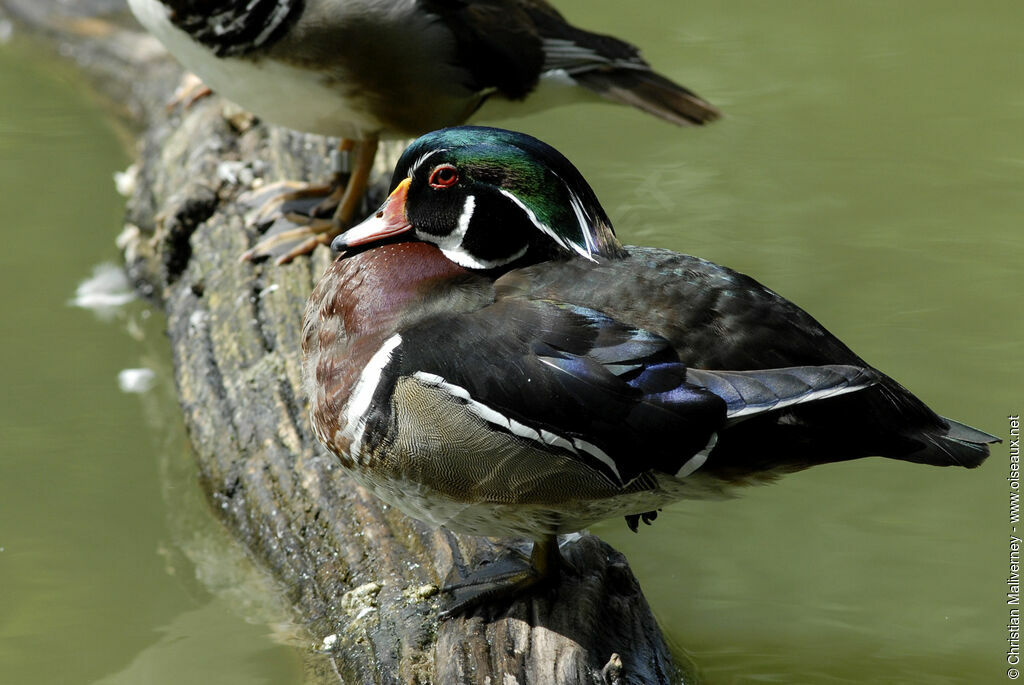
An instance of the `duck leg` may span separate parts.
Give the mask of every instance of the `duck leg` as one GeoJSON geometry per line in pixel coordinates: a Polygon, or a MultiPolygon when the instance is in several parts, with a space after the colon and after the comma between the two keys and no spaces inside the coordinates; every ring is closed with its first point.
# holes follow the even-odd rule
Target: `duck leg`
{"type": "Polygon", "coordinates": [[[284,182],[260,191],[259,196],[275,193],[257,212],[255,223],[273,222],[272,226],[257,244],[241,256],[244,261],[264,257],[275,257],[278,264],[287,263],[297,256],[311,252],[317,245],[327,244],[351,225],[367,187],[379,141],[374,137],[358,141],[343,139],[338,148],[342,155],[354,152],[354,163],[346,184],[344,171],[336,172],[330,184],[299,184],[284,182]],[[301,212],[288,205],[306,205],[301,212]],[[315,205],[311,200],[320,200],[315,205]],[[276,192],[286,188],[285,192],[276,192]]]}
{"type": "Polygon", "coordinates": [[[443,619],[464,614],[481,605],[508,603],[519,596],[537,591],[556,582],[565,563],[560,553],[556,537],[552,535],[535,541],[529,562],[506,558],[498,560],[478,569],[461,581],[445,586],[442,591],[452,594],[454,601],[440,614],[443,619]]]}

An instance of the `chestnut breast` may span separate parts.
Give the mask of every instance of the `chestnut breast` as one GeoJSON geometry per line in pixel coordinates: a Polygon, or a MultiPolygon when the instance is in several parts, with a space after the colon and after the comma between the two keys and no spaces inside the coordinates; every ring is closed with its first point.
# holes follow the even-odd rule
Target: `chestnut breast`
{"type": "Polygon", "coordinates": [[[383,246],[349,255],[342,254],[327,270],[309,298],[304,316],[302,344],[304,384],[310,401],[311,419],[318,438],[335,452],[347,467],[349,445],[341,435],[351,392],[364,368],[386,340],[406,327],[440,313],[475,310],[494,300],[492,281],[470,272],[449,260],[434,246],[426,243],[411,242],[383,246]]]}

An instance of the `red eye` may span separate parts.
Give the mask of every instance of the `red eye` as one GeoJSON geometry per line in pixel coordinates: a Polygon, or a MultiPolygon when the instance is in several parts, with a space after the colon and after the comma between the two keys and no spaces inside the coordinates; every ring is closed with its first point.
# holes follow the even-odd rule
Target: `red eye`
{"type": "Polygon", "coordinates": [[[429,181],[430,185],[435,188],[447,188],[455,184],[459,178],[457,169],[452,164],[441,164],[432,171],[429,181]]]}

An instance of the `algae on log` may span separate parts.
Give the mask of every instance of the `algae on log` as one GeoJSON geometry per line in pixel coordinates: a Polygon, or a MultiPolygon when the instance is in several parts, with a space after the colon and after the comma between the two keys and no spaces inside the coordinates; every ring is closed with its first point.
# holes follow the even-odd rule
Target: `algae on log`
{"type": "MultiPolygon", "coordinates": [[[[239,262],[239,255],[259,238],[247,225],[239,196],[254,185],[287,178],[325,178],[330,141],[260,124],[215,96],[201,100],[186,110],[165,107],[180,73],[152,39],[138,32],[121,6],[108,0],[81,0],[71,21],[58,0],[6,0],[7,11],[19,22],[57,42],[97,77],[108,95],[127,98],[125,109],[144,129],[128,213],[129,228],[120,236],[127,266],[139,289],[165,309],[180,401],[206,492],[226,525],[279,580],[302,623],[327,652],[338,681],[360,683],[676,683],[682,679],[625,558],[593,536],[583,535],[561,549],[577,571],[565,574],[555,593],[517,602],[496,618],[436,619],[442,600],[436,589],[454,568],[463,570],[515,548],[519,541],[495,542],[431,529],[388,507],[354,484],[312,436],[300,380],[300,321],[307,295],[332,257],[327,247],[285,266],[239,262]],[[98,18],[90,8],[120,10],[98,18]]],[[[379,170],[388,175],[401,145],[383,146],[379,170]]]]}

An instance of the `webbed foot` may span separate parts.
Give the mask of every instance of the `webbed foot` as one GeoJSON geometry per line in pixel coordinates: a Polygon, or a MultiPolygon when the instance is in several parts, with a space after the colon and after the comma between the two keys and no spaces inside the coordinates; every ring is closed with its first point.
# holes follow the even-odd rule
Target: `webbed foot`
{"type": "Polygon", "coordinates": [[[525,594],[534,594],[557,582],[561,569],[566,564],[559,551],[556,537],[552,536],[535,541],[530,559],[503,558],[487,564],[460,581],[445,586],[441,591],[451,593],[453,601],[439,614],[444,619],[466,614],[478,607],[500,607],[525,594]]]}

